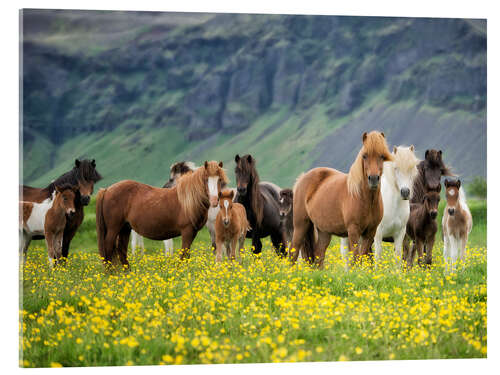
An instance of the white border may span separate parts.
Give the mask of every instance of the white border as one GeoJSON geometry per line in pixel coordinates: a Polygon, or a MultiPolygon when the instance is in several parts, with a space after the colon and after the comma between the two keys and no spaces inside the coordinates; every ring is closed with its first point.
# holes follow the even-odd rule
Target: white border
{"type": "MultiPolygon", "coordinates": [[[[376,374],[438,372],[470,373],[500,368],[499,358],[498,329],[500,318],[498,306],[498,274],[499,258],[496,242],[491,234],[499,223],[497,217],[499,200],[494,195],[499,179],[495,166],[499,161],[493,141],[498,139],[500,123],[498,114],[499,60],[499,16],[493,1],[436,1],[422,0],[417,2],[395,1],[365,1],[353,0],[329,3],[322,0],[295,1],[266,1],[258,0],[247,2],[212,0],[208,2],[186,0],[176,3],[145,0],[137,1],[81,0],[69,1],[18,1],[12,4],[2,4],[1,21],[2,54],[1,65],[2,129],[1,160],[2,176],[1,191],[4,203],[1,217],[2,239],[1,250],[6,258],[3,262],[2,283],[3,287],[1,316],[2,336],[0,352],[2,356],[2,368],[15,371],[23,371],[18,368],[18,342],[17,237],[18,129],[18,77],[19,72],[18,31],[18,12],[19,8],[133,10],[260,13],[293,14],[310,14],[429,17],[488,18],[488,184],[491,188],[488,206],[489,249],[488,256],[488,360],[453,360],[369,362],[243,365],[177,366],[164,367],[160,366],[134,367],[107,367],[90,369],[99,373],[130,373],[137,370],[150,372],[189,373],[197,371],[221,374],[238,372],[246,373],[280,371],[302,373],[311,371],[329,373],[333,371],[376,374]]],[[[85,368],[62,370],[73,372],[89,371],[85,368]]],[[[38,369],[28,370],[30,374],[51,370],[38,369]]]]}

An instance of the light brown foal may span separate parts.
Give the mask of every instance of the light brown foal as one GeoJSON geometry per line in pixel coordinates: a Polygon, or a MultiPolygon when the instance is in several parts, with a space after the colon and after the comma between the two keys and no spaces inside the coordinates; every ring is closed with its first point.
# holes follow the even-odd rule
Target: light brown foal
{"type": "Polygon", "coordinates": [[[56,186],[56,194],[53,205],[47,212],[45,217],[44,230],[50,265],[57,264],[62,256],[62,247],[64,230],[67,220],[67,216],[71,217],[75,212],[75,198],[78,188],[68,184],[61,186],[56,186]]]}
{"type": "Polygon", "coordinates": [[[217,215],[215,224],[216,238],[216,262],[222,261],[223,253],[223,248],[225,247],[227,257],[232,260],[236,258],[236,249],[239,262],[241,259],[240,250],[244,247],[244,243],[247,231],[250,229],[246,214],[246,210],[242,204],[233,202],[234,194],[234,190],[226,190],[219,193],[219,205],[220,209],[217,215]]]}

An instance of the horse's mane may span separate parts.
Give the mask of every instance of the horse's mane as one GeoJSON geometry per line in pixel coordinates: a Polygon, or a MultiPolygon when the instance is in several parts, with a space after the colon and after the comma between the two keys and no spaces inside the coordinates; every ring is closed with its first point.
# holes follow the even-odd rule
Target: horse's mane
{"type": "Polygon", "coordinates": [[[413,149],[413,146],[409,147],[403,146],[395,146],[392,154],[393,158],[393,162],[383,164],[388,166],[392,164],[392,167],[384,169],[384,175],[389,171],[390,178],[394,179],[395,184],[395,178],[394,167],[396,167],[400,170],[403,175],[409,175],[411,184],[413,187],[413,182],[418,175],[418,171],[417,167],[420,161],[416,156],[413,149]]]}
{"type": "Polygon", "coordinates": [[[413,202],[420,202],[422,201],[427,190],[426,183],[424,175],[424,171],[426,166],[431,169],[436,168],[441,170],[441,176],[455,176],[450,167],[447,167],[442,160],[440,153],[435,150],[428,150],[426,153],[425,159],[421,161],[417,166],[418,173],[414,181],[411,200],[413,202]]]}
{"type": "Polygon", "coordinates": [[[199,167],[191,173],[187,173],[181,176],[177,182],[177,196],[180,203],[191,223],[196,227],[200,217],[200,211],[208,209],[210,204],[206,186],[208,177],[218,175],[222,182],[227,184],[228,180],[224,171],[214,160],[206,163],[207,167],[203,166],[199,167]]]}
{"type": "Polygon", "coordinates": [[[360,194],[360,190],[364,179],[363,162],[363,156],[365,153],[369,155],[374,154],[383,155],[386,161],[392,161],[393,157],[389,151],[385,138],[381,132],[373,131],[364,135],[363,145],[349,171],[347,179],[348,190],[350,194],[356,196],[360,194]]]}
{"type": "Polygon", "coordinates": [[[83,180],[88,181],[97,182],[102,179],[102,177],[95,168],[95,162],[86,159],[79,161],[79,166],[74,165],[73,169],[65,173],[49,184],[44,190],[48,190],[50,195],[54,191],[56,186],[60,186],[66,184],[73,186],[77,186],[79,181],[83,180]]]}
{"type": "Polygon", "coordinates": [[[259,186],[260,178],[256,169],[255,164],[255,160],[253,157],[251,162],[248,161],[248,155],[244,155],[241,159],[240,166],[242,173],[250,176],[251,190],[250,188],[251,200],[250,205],[256,217],[256,226],[260,226],[262,222],[263,216],[263,198],[260,193],[259,186]]]}

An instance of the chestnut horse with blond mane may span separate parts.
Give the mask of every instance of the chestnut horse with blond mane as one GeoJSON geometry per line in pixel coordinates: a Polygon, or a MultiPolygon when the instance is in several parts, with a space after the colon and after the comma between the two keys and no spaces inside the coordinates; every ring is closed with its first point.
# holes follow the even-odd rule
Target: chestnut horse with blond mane
{"type": "Polygon", "coordinates": [[[313,169],[298,178],[293,190],[293,214],[294,230],[291,248],[292,248],[291,260],[295,264],[300,250],[304,248],[304,254],[310,263],[315,263],[319,268],[323,267],[325,253],[331,239],[331,234],[342,237],[348,237],[349,252],[354,255],[354,259],[362,255],[371,253],[371,248],[377,228],[383,216],[383,205],[380,190],[380,178],[382,174],[384,162],[393,160],[383,133],[372,130],[369,134],[364,133],[362,139],[363,145],[350,169],[348,175],[332,168],[321,167],[313,169]],[[361,237],[361,246],[358,246],[361,237]]]}
{"type": "Polygon", "coordinates": [[[105,262],[114,262],[118,256],[122,265],[128,265],[127,250],[131,229],[143,236],[155,240],[164,240],[182,235],[182,250],[181,259],[188,258],[190,247],[198,231],[205,225],[209,207],[215,207],[218,203],[218,194],[223,186],[229,181],[222,167],[222,162],[206,161],[204,165],[198,168],[194,172],[183,175],[173,188],[158,188],[130,180],[121,181],[105,189],[99,190],[96,202],[96,218],[99,252],[105,262]]]}

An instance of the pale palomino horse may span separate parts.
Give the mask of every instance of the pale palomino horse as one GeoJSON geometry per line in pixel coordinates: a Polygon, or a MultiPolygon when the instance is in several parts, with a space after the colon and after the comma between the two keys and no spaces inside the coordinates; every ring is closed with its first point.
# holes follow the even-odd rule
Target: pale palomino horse
{"type": "MultiPolygon", "coordinates": [[[[381,179],[381,192],[384,211],[382,220],[378,226],[374,239],[375,255],[376,266],[380,261],[382,250],[382,241],[394,242],[396,259],[400,262],[402,257],[402,249],[407,223],[410,213],[409,199],[412,193],[413,181],[418,172],[417,167],[419,161],[414,153],[414,145],[408,147],[400,146],[393,149],[393,161],[388,161],[384,162],[383,173],[381,179]]],[[[346,264],[346,269],[348,269],[347,249],[347,238],[341,238],[341,252],[346,264]]]]}
{"type": "Polygon", "coordinates": [[[445,262],[445,271],[447,272],[456,270],[456,264],[458,260],[462,260],[466,257],[465,250],[469,235],[472,229],[472,216],[466,202],[465,192],[459,180],[454,181],[446,179],[445,182],[447,204],[443,214],[442,225],[444,245],[443,252],[445,262]]]}

